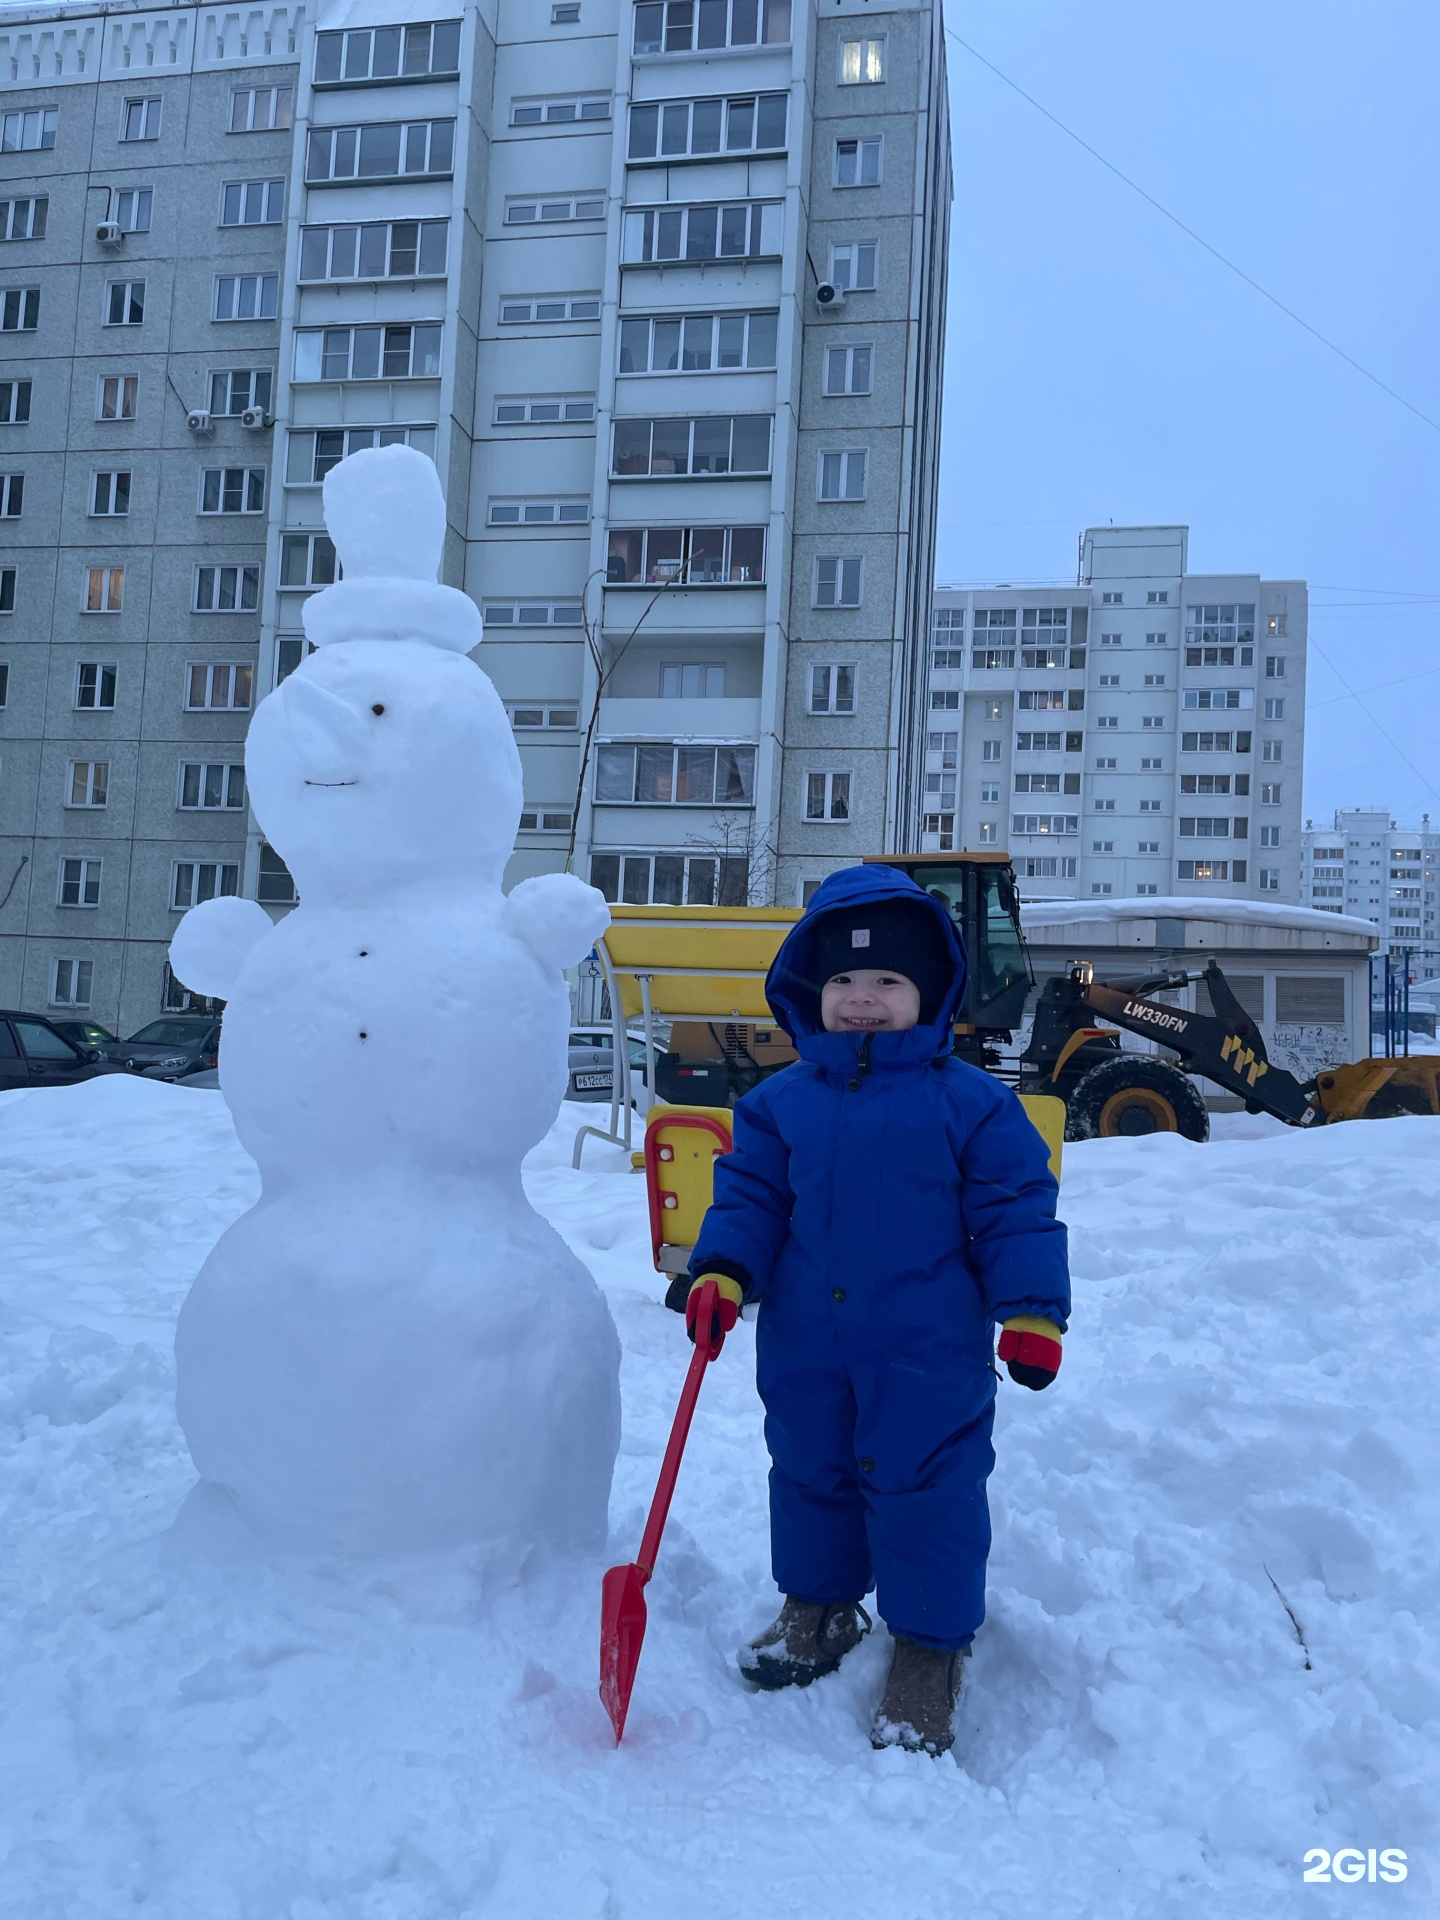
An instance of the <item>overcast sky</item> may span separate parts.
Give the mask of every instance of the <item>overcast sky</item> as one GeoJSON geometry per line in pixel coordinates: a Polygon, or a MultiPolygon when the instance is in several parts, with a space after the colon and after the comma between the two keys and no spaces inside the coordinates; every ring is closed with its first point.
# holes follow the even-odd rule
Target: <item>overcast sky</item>
{"type": "MultiPolygon", "coordinates": [[[[1440,558],[1436,509],[1440,435],[1337,358],[1164,219],[950,39],[955,191],[938,562],[942,582],[1074,580],[1077,535],[1086,524],[1188,523],[1193,570],[1246,570],[1312,583],[1305,811],[1325,823],[1336,806],[1377,803],[1410,824],[1426,809],[1440,828],[1440,558]]],[[[1023,0],[949,0],[949,27],[1269,291],[1433,419],[1440,422],[1440,121],[1433,102],[1440,61],[1440,6],[1429,0],[1023,0]]]]}

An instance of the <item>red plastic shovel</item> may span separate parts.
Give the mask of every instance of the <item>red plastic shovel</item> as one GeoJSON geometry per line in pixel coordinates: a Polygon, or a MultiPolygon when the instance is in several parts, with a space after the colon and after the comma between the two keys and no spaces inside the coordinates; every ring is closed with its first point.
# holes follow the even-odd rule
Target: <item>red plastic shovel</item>
{"type": "Polygon", "coordinates": [[[720,1295],[713,1279],[700,1289],[695,1318],[695,1343],[636,1562],[610,1568],[603,1577],[600,1660],[600,1696],[613,1725],[617,1746],[622,1738],[647,1623],[644,1589],[652,1575],[706,1366],[719,1354],[725,1340],[715,1317],[720,1295]]]}

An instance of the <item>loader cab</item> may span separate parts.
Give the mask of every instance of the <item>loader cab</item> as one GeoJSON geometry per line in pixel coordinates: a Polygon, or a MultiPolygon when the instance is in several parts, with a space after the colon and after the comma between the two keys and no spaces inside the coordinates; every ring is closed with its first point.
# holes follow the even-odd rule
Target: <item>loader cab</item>
{"type": "Polygon", "coordinates": [[[970,961],[969,980],[958,1023],[982,1035],[1014,1032],[1023,1022],[1025,1002],[1034,981],[1019,920],[1019,894],[1008,853],[937,854],[868,856],[865,864],[882,864],[899,869],[947,907],[963,939],[970,961]]]}

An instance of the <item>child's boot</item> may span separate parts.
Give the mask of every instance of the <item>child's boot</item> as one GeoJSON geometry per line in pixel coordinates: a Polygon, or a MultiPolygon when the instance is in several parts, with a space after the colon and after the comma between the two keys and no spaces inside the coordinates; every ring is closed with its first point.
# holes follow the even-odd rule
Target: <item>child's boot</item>
{"type": "Polygon", "coordinates": [[[877,1749],[893,1746],[937,1756],[953,1745],[953,1715],[960,1688],[965,1651],[939,1649],[897,1637],[885,1692],[871,1728],[871,1744],[877,1749]]]}
{"type": "Polygon", "coordinates": [[[843,1658],[871,1628],[870,1617],[859,1603],[810,1604],[787,1596],[778,1618],[738,1654],[738,1665],[743,1676],[761,1689],[774,1690],[792,1685],[803,1686],[836,1670],[843,1658]]]}

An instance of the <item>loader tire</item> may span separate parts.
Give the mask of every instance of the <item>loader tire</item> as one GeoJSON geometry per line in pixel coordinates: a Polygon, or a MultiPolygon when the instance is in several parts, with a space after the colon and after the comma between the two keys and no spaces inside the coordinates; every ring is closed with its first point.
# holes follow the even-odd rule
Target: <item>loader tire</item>
{"type": "Polygon", "coordinates": [[[1071,1141],[1115,1137],[1136,1137],[1159,1132],[1176,1132],[1191,1140],[1204,1143],[1209,1137],[1209,1117],[1202,1098],[1192,1081],[1175,1066],[1151,1057],[1124,1054],[1092,1067],[1076,1085],[1067,1102],[1066,1139],[1071,1141]]]}

